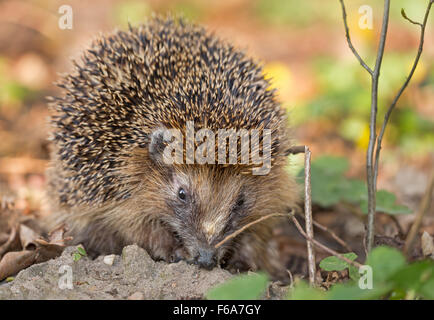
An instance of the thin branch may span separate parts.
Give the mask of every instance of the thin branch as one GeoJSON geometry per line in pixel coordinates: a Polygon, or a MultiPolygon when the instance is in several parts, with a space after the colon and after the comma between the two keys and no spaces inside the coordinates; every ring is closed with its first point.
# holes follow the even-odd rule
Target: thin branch
{"type": "Polygon", "coordinates": [[[413,245],[415,237],[419,230],[420,225],[424,216],[428,211],[431,203],[434,189],[434,170],[430,176],[427,188],[418,211],[416,215],[416,219],[412,225],[405,242],[404,250],[404,254],[409,254],[413,245]]]}
{"type": "Polygon", "coordinates": [[[385,0],[382,26],[379,43],[375,66],[373,70],[367,66],[354,47],[351,41],[346,16],[346,11],[344,1],[340,0],[343,14],[343,18],[348,45],[360,63],[371,75],[371,101],[370,124],[370,134],[368,148],[366,156],[367,160],[366,164],[368,195],[368,214],[367,237],[367,249],[369,252],[372,248],[374,240],[376,199],[376,177],[374,173],[374,151],[376,140],[376,123],[378,107],[378,84],[385,46],[389,20],[390,0],[385,0]]]}
{"type": "Polygon", "coordinates": [[[288,217],[294,224],[300,233],[307,241],[311,241],[314,245],[320,248],[330,254],[337,257],[342,260],[346,262],[359,268],[359,267],[363,266],[359,263],[351,260],[347,258],[341,254],[331,249],[314,239],[309,237],[303,229],[297,220],[294,215],[295,210],[293,208],[292,211],[286,214],[278,213],[270,214],[262,217],[244,226],[238,230],[224,238],[224,239],[214,246],[218,248],[226,242],[243,232],[250,227],[269,218],[274,217],[288,217]]]}
{"type": "Polygon", "coordinates": [[[376,123],[378,108],[378,85],[381,66],[383,58],[389,20],[390,0],[385,0],[382,26],[379,43],[376,61],[374,71],[372,75],[371,102],[370,125],[370,134],[368,147],[366,156],[367,160],[366,168],[367,174],[368,202],[368,214],[367,237],[367,247],[368,253],[372,249],[374,241],[375,227],[376,199],[376,180],[374,172],[374,151],[376,140],[376,123]]]}
{"type": "Polygon", "coordinates": [[[293,215],[289,215],[290,219],[291,219],[298,230],[302,235],[305,239],[311,241],[313,244],[322,249],[328,253],[358,268],[362,266],[361,264],[355,261],[353,261],[347,258],[341,254],[331,249],[314,239],[308,237],[308,236],[303,229],[300,224],[297,220],[293,215]]]}
{"type": "Polygon", "coordinates": [[[414,22],[407,17],[404,12],[403,17],[411,22],[420,26],[421,30],[419,45],[418,51],[416,56],[411,70],[406,80],[394,98],[385,115],[379,135],[377,141],[377,146],[375,156],[375,168],[374,166],[375,182],[377,179],[378,174],[379,158],[381,149],[382,141],[385,131],[387,125],[391,114],[395,107],[397,102],[408,85],[415,71],[422,53],[423,49],[424,42],[425,30],[429,15],[431,7],[434,2],[433,0],[430,0],[425,13],[424,19],[422,24],[414,22]]]}
{"type": "Polygon", "coordinates": [[[226,237],[221,241],[215,245],[215,248],[219,248],[222,245],[229,240],[234,238],[238,235],[243,232],[247,229],[256,224],[272,217],[285,216],[288,214],[274,213],[262,217],[245,225],[241,228],[237,230],[231,234],[226,237]]]}
{"type": "MultiPolygon", "coordinates": [[[[346,250],[349,252],[353,251],[352,250],[350,246],[341,238],[333,231],[328,228],[314,220],[312,220],[313,225],[319,229],[330,234],[330,236],[346,250]]],[[[300,217],[305,218],[300,214],[296,214],[300,217]]]]}
{"type": "Polygon", "coordinates": [[[305,151],[305,146],[294,146],[286,150],[285,155],[293,154],[293,155],[301,153],[304,153],[305,151]]]}
{"type": "Polygon", "coordinates": [[[407,20],[411,23],[417,25],[421,26],[419,27],[423,27],[423,25],[422,24],[411,19],[407,16],[403,8],[401,10],[401,14],[403,18],[407,20]]]}
{"type": "MultiPolygon", "coordinates": [[[[308,147],[305,145],[305,224],[306,232],[309,238],[310,239],[314,238],[313,230],[312,217],[311,192],[311,153],[308,147]]],[[[316,272],[315,254],[314,247],[312,241],[308,239],[307,244],[308,263],[309,271],[309,280],[311,287],[315,286],[316,272]]]]}
{"type": "Polygon", "coordinates": [[[345,29],[346,37],[348,45],[351,50],[360,63],[368,72],[372,76],[374,72],[364,61],[356,50],[353,45],[350,37],[349,30],[347,22],[347,15],[344,2],[343,0],[340,0],[341,5],[342,9],[343,18],[345,29]]]}

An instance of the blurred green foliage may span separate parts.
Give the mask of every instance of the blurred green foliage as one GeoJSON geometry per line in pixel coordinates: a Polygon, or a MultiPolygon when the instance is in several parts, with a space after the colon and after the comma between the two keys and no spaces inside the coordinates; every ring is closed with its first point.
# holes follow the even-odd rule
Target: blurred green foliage
{"type": "Polygon", "coordinates": [[[8,72],[7,66],[10,62],[8,58],[2,57],[0,55],[0,113],[3,108],[16,107],[20,107],[22,102],[31,97],[33,93],[33,91],[24,85],[12,78],[8,72]]]}
{"type": "MultiPolygon", "coordinates": [[[[349,163],[347,159],[343,157],[327,156],[322,156],[315,159],[311,165],[311,179],[312,203],[325,207],[329,207],[342,202],[354,205],[359,206],[362,212],[367,214],[367,204],[368,200],[366,183],[361,180],[357,179],[351,179],[344,176],[349,167],[349,163]]],[[[397,204],[395,195],[385,190],[377,190],[376,207],[378,211],[390,214],[408,214],[412,211],[405,206],[397,204]]],[[[304,175],[304,170],[299,170],[298,179],[302,182],[304,175]]]]}
{"type": "Polygon", "coordinates": [[[253,274],[249,275],[245,274],[234,278],[226,282],[221,285],[214,288],[209,291],[206,296],[208,300],[246,300],[259,299],[264,292],[268,282],[268,277],[262,273],[257,274],[253,274]]]}
{"type": "MultiPolygon", "coordinates": [[[[335,257],[329,257],[322,260],[319,266],[326,271],[341,271],[349,267],[352,275],[347,282],[334,284],[327,292],[321,288],[312,288],[303,280],[297,280],[293,288],[288,290],[288,299],[295,300],[317,300],[321,299],[332,300],[397,299],[434,299],[434,261],[430,260],[419,261],[408,264],[400,251],[390,247],[382,246],[373,249],[369,254],[364,265],[372,269],[360,270],[335,257]],[[362,289],[359,282],[368,286],[369,280],[372,280],[372,288],[362,289]]],[[[265,290],[268,284],[266,276],[255,274],[238,276],[221,285],[211,289],[207,295],[207,299],[258,299],[265,290]]],[[[349,253],[345,256],[351,260],[355,260],[357,256],[353,253],[349,253]]]]}

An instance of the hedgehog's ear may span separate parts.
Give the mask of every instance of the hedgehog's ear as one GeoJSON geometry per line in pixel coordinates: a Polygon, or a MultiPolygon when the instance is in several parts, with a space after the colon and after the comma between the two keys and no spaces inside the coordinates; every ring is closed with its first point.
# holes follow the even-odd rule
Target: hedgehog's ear
{"type": "Polygon", "coordinates": [[[182,164],[183,158],[183,137],[180,131],[175,129],[168,129],[163,127],[155,129],[150,135],[149,144],[149,155],[151,159],[154,163],[163,167],[168,167],[174,164],[182,164]]]}
{"type": "Polygon", "coordinates": [[[151,133],[150,136],[148,150],[149,148],[149,155],[151,159],[155,164],[164,166],[164,150],[166,146],[166,141],[165,143],[164,137],[165,129],[163,128],[158,128],[151,133]]]}

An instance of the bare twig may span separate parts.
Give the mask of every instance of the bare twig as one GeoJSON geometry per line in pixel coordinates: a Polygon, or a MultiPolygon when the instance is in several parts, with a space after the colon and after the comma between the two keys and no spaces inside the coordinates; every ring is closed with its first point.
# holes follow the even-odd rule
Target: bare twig
{"type": "Polygon", "coordinates": [[[418,23],[407,17],[404,10],[401,11],[402,16],[410,22],[421,27],[421,31],[419,47],[413,66],[406,80],[393,100],[385,115],[383,123],[378,138],[376,135],[376,125],[378,106],[378,85],[388,27],[390,4],[390,0],[385,0],[382,27],[374,70],[367,67],[363,60],[354,48],[350,40],[348,27],[346,19],[346,13],[344,1],[340,0],[342,8],[345,29],[347,41],[350,48],[363,67],[371,74],[371,102],[370,125],[370,133],[368,149],[366,154],[367,160],[366,170],[367,174],[368,198],[368,214],[367,237],[366,242],[368,252],[372,249],[374,239],[376,204],[376,196],[378,169],[381,146],[382,141],[387,124],[391,114],[397,102],[413,76],[422,52],[424,39],[425,30],[430,10],[434,0],[429,0],[423,23],[418,23]],[[374,159],[374,148],[375,150],[375,162],[374,159]]]}
{"type": "Polygon", "coordinates": [[[397,102],[408,85],[415,71],[422,53],[423,49],[424,42],[425,30],[429,15],[431,7],[434,2],[433,0],[430,0],[425,13],[424,19],[422,24],[415,22],[407,17],[403,10],[402,12],[404,18],[412,23],[420,26],[421,30],[418,51],[409,74],[406,80],[394,98],[385,115],[379,135],[377,140],[377,144],[375,156],[375,165],[374,170],[375,178],[374,176],[375,182],[377,179],[379,162],[379,158],[381,149],[382,141],[385,131],[387,125],[391,114],[395,107],[397,102]]]}
{"type": "Polygon", "coordinates": [[[413,245],[416,236],[419,230],[422,220],[424,216],[428,211],[431,203],[434,189],[434,170],[430,176],[428,186],[424,195],[422,199],[421,204],[417,213],[416,218],[407,236],[404,247],[404,254],[409,254],[413,245]]]}
{"type": "Polygon", "coordinates": [[[369,74],[373,75],[373,70],[366,64],[357,51],[354,47],[351,40],[349,32],[349,30],[347,22],[347,16],[345,7],[344,2],[343,0],[340,0],[341,6],[342,8],[343,18],[345,29],[346,37],[348,44],[349,47],[362,66],[367,70],[369,74]]]}
{"type": "MultiPolygon", "coordinates": [[[[321,224],[314,220],[312,220],[313,225],[319,229],[330,234],[331,237],[344,248],[349,252],[353,251],[352,250],[350,246],[334,232],[325,226],[321,224]]],[[[305,218],[300,214],[296,214],[299,216],[303,218],[305,218]]]]}
{"type": "Polygon", "coordinates": [[[410,22],[410,23],[421,26],[422,28],[423,26],[422,24],[411,19],[407,16],[404,10],[405,9],[401,9],[401,13],[402,17],[410,22]]]}
{"type": "Polygon", "coordinates": [[[292,147],[287,150],[286,149],[285,155],[293,154],[296,155],[294,154],[304,153],[305,151],[305,146],[294,146],[292,147]]]}
{"type": "MultiPolygon", "coordinates": [[[[311,153],[308,147],[305,145],[305,222],[306,232],[309,238],[310,239],[314,239],[313,230],[312,217],[311,194],[311,171],[310,167],[311,163],[311,153]]],[[[316,271],[315,254],[314,248],[311,240],[308,240],[307,241],[307,252],[308,256],[309,276],[309,281],[311,286],[315,286],[316,271]]]]}
{"type": "Polygon", "coordinates": [[[306,240],[310,240],[313,244],[322,249],[328,253],[358,268],[362,266],[361,264],[355,261],[353,261],[347,258],[341,254],[331,249],[314,239],[309,238],[305,231],[303,229],[300,224],[297,220],[293,215],[290,215],[290,219],[291,219],[298,230],[306,240]]]}
{"type": "Polygon", "coordinates": [[[371,82],[372,86],[371,91],[371,103],[370,126],[370,134],[368,148],[366,156],[367,158],[367,163],[366,167],[367,173],[368,201],[368,217],[367,240],[367,247],[368,253],[372,249],[374,241],[375,227],[376,199],[376,181],[374,171],[374,151],[376,140],[376,123],[378,108],[378,85],[380,73],[387,33],[389,17],[390,0],[385,0],[384,5],[383,21],[375,67],[372,76],[371,82]]]}
{"type": "Polygon", "coordinates": [[[215,248],[219,248],[222,245],[229,240],[234,238],[238,235],[245,231],[247,229],[256,224],[272,217],[285,216],[288,214],[274,213],[262,217],[245,225],[241,228],[237,230],[231,234],[226,237],[221,241],[215,245],[215,248]]]}
{"type": "Polygon", "coordinates": [[[294,215],[295,210],[293,208],[291,212],[285,214],[279,213],[270,214],[260,218],[244,226],[238,230],[226,237],[221,241],[215,245],[215,249],[219,247],[229,240],[236,237],[238,235],[253,225],[272,217],[288,217],[294,224],[302,236],[307,240],[311,241],[315,245],[325,251],[332,255],[333,255],[346,262],[357,267],[361,267],[361,264],[355,261],[350,260],[341,254],[331,249],[314,239],[308,237],[308,236],[299,223],[296,219],[294,215]]]}

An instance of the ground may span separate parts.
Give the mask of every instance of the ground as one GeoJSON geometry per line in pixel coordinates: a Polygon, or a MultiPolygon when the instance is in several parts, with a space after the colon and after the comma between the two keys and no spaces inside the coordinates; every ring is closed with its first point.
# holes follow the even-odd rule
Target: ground
{"type": "MultiPolygon", "coordinates": [[[[60,257],[41,263],[33,265],[19,273],[12,282],[0,284],[0,300],[13,299],[150,299],[202,299],[209,289],[233,277],[228,271],[216,268],[210,271],[201,269],[194,265],[189,265],[183,261],[171,264],[153,261],[145,250],[135,245],[124,247],[121,256],[101,256],[94,260],[84,257],[74,262],[74,255],[77,251],[77,247],[67,247],[60,257]],[[72,289],[68,289],[67,285],[68,269],[72,275],[72,289]]],[[[283,297],[284,288],[272,283],[264,298],[275,299],[283,297]]]]}

